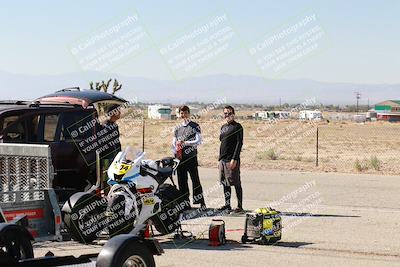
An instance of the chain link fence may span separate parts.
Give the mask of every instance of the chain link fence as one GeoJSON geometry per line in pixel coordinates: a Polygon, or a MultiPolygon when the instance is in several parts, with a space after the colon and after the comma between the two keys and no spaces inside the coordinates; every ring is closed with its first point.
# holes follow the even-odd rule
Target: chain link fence
{"type": "Polygon", "coordinates": [[[331,171],[346,172],[396,174],[400,174],[400,139],[399,135],[400,129],[400,124],[381,122],[356,123],[352,122],[343,122],[341,123],[333,123],[319,126],[319,155],[320,165],[323,170],[331,171]]]}
{"type": "MultiPolygon", "coordinates": [[[[243,168],[285,170],[337,172],[358,173],[400,174],[400,124],[384,122],[373,122],[359,123],[348,121],[319,122],[295,120],[267,121],[258,121],[242,119],[238,121],[244,126],[244,143],[241,155],[243,168]]],[[[172,154],[172,139],[175,126],[181,122],[177,120],[147,120],[140,119],[134,125],[126,126],[121,129],[121,138],[123,146],[129,145],[141,149],[144,135],[144,146],[149,158],[157,159],[172,154]],[[143,134],[143,122],[146,128],[143,134]]],[[[215,167],[218,157],[220,141],[219,140],[220,128],[224,122],[221,118],[211,119],[200,119],[196,120],[200,125],[202,131],[203,143],[198,149],[198,154],[200,165],[206,167],[215,167]]]]}

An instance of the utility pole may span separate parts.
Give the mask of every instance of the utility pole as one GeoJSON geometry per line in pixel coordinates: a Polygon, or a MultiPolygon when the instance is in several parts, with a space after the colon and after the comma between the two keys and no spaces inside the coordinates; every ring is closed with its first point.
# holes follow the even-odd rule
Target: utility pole
{"type": "Polygon", "coordinates": [[[317,125],[316,138],[316,167],[320,166],[319,165],[319,129],[317,125]]]}
{"type": "Polygon", "coordinates": [[[144,153],[145,149],[145,120],[143,116],[142,121],[142,150],[144,153]]]}
{"type": "Polygon", "coordinates": [[[359,112],[359,101],[361,98],[361,93],[359,92],[355,92],[357,101],[356,109],[357,115],[359,112]]]}

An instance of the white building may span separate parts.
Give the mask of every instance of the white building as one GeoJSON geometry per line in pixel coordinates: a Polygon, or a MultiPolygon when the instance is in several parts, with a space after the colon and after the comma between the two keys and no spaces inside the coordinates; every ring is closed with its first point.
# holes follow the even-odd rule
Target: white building
{"type": "Polygon", "coordinates": [[[160,105],[149,105],[148,108],[148,118],[151,119],[161,119],[170,120],[171,118],[171,116],[172,110],[170,106],[160,105]]]}
{"type": "Polygon", "coordinates": [[[303,110],[299,112],[299,119],[302,120],[321,120],[323,119],[322,112],[318,110],[303,110]]]}
{"type": "Polygon", "coordinates": [[[358,115],[354,115],[353,119],[354,121],[359,123],[363,123],[367,121],[367,115],[365,114],[356,114],[358,115]]]}
{"type": "Polygon", "coordinates": [[[266,111],[258,111],[253,114],[253,118],[256,120],[266,120],[268,118],[267,113],[266,111]]]}
{"type": "Polygon", "coordinates": [[[291,113],[288,111],[258,111],[253,114],[253,118],[257,120],[268,120],[277,119],[281,120],[286,119],[290,119],[291,113]]]}

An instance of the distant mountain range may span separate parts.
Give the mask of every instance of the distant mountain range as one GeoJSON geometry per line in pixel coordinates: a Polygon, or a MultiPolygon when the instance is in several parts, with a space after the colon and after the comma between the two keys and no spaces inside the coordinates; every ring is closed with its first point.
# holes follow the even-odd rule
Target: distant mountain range
{"type": "Polygon", "coordinates": [[[12,74],[0,71],[1,90],[1,99],[5,100],[12,99],[30,100],[66,87],[80,86],[82,88],[88,88],[90,81],[106,80],[110,78],[117,78],[123,85],[120,95],[128,99],[136,99],[141,102],[182,103],[187,101],[214,102],[226,97],[227,102],[232,103],[263,104],[278,104],[280,99],[282,103],[300,103],[315,96],[317,103],[330,104],[355,104],[355,91],[359,91],[362,95],[361,104],[367,104],[367,98],[371,104],[388,99],[400,99],[400,84],[369,84],[335,83],[320,82],[312,80],[268,80],[255,76],[239,75],[235,76],[224,74],[196,77],[183,81],[161,80],[155,80],[137,77],[94,72],[82,72],[54,75],[32,75],[12,74]]]}

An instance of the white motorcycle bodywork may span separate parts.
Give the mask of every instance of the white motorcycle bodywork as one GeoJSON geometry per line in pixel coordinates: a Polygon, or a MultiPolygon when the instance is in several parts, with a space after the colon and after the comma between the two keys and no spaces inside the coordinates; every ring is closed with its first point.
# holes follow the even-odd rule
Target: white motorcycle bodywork
{"type": "MultiPolygon", "coordinates": [[[[108,169],[107,174],[109,179],[108,182],[110,184],[111,188],[107,196],[107,200],[114,194],[122,195],[125,199],[125,216],[132,216],[134,211],[135,218],[134,227],[130,233],[136,235],[146,227],[146,221],[161,211],[161,199],[155,194],[160,184],[152,177],[148,175],[144,176],[140,175],[140,166],[144,164],[151,166],[155,169],[157,169],[156,163],[151,160],[144,160],[145,152],[138,153],[136,159],[125,164],[131,165],[131,167],[123,176],[120,180],[128,182],[124,184],[120,184],[115,181],[114,176],[115,171],[127,157],[128,149],[123,150],[125,151],[119,152],[108,169]],[[134,185],[138,193],[134,194],[129,188],[134,185]],[[141,210],[137,209],[140,203],[142,204],[141,210]]],[[[154,175],[157,173],[154,170],[154,175]]],[[[177,170],[175,166],[174,171],[177,170]]],[[[176,160],[178,164],[180,162],[176,160]]]]}

